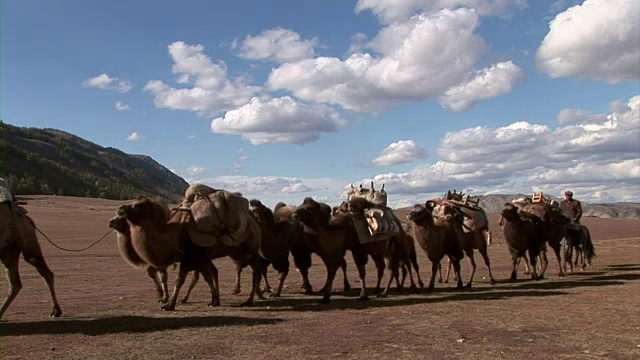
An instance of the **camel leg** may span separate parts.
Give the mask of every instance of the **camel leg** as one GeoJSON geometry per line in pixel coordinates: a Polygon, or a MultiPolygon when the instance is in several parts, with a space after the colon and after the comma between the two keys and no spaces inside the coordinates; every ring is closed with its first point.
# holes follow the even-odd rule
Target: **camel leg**
{"type": "Polygon", "coordinates": [[[402,292],[403,288],[407,275],[407,268],[404,262],[400,268],[402,275],[401,280],[399,275],[398,273],[398,277],[395,277],[396,283],[396,288],[398,292],[402,292]]]}
{"type": "MultiPolygon", "coordinates": [[[[421,278],[419,270],[419,266],[417,261],[417,257],[410,260],[416,273],[418,280],[418,285],[421,287],[419,288],[424,288],[424,284],[421,278]]],[[[410,265],[409,267],[409,271],[411,271],[410,265]]]]}
{"type": "Polygon", "coordinates": [[[302,282],[301,289],[304,290],[306,295],[313,295],[313,289],[309,281],[308,271],[311,266],[311,254],[306,251],[299,251],[292,247],[291,254],[293,255],[294,265],[298,270],[302,278],[302,282]]]}
{"type": "Polygon", "coordinates": [[[219,291],[215,279],[214,273],[217,273],[217,269],[213,263],[209,261],[205,264],[199,266],[194,273],[195,278],[195,274],[202,273],[204,279],[210,287],[211,295],[211,301],[207,306],[220,306],[219,291]]]}
{"type": "Polygon", "coordinates": [[[537,280],[538,278],[536,266],[537,266],[537,254],[533,254],[530,252],[529,251],[529,255],[532,273],[531,274],[531,279],[533,280],[537,280]]]}
{"type": "MultiPolygon", "coordinates": [[[[448,257],[447,259],[447,271],[446,276],[444,280],[444,283],[448,283],[450,274],[451,266],[452,268],[451,261],[448,257]]],[[[442,278],[441,266],[439,266],[439,275],[440,273],[439,283],[443,283],[442,278]]],[[[456,280],[455,278],[454,281],[456,280]]]]}
{"type": "Polygon", "coordinates": [[[548,266],[548,259],[546,254],[546,250],[543,250],[541,253],[540,257],[541,267],[540,274],[538,275],[537,280],[540,280],[544,278],[544,275],[548,266]]]}
{"type": "Polygon", "coordinates": [[[241,304],[241,306],[248,306],[253,304],[255,295],[258,294],[259,297],[262,298],[262,294],[260,290],[260,284],[262,276],[263,270],[266,266],[263,262],[259,260],[255,261],[251,264],[252,272],[252,289],[250,293],[249,297],[246,301],[241,304]]]}
{"type": "MultiPolygon", "coordinates": [[[[280,297],[284,282],[288,274],[290,264],[288,258],[288,252],[286,255],[280,258],[275,260],[272,264],[274,268],[278,271],[278,284],[276,290],[271,295],[271,297],[280,297]]],[[[266,281],[266,275],[265,277],[265,283],[266,281]]]]}
{"type": "Polygon", "coordinates": [[[469,263],[471,267],[471,272],[470,277],[468,282],[465,286],[465,288],[471,288],[472,286],[472,282],[477,268],[474,257],[474,252],[472,248],[470,251],[466,252],[467,256],[469,260],[469,263]]]}
{"type": "Polygon", "coordinates": [[[327,275],[326,282],[324,288],[324,295],[322,299],[321,298],[320,303],[324,304],[328,304],[330,302],[331,292],[333,281],[335,277],[337,270],[339,266],[337,266],[333,264],[326,264],[327,271],[327,275]]]}
{"type": "Polygon", "coordinates": [[[341,267],[343,274],[343,284],[344,288],[343,288],[345,293],[349,291],[351,288],[351,286],[348,280],[347,273],[347,264],[345,259],[343,257],[341,267]]]}
{"type": "MultiPolygon", "coordinates": [[[[516,254],[512,254],[512,270],[511,275],[509,279],[510,282],[515,282],[517,279],[517,268],[519,261],[519,256],[516,254]]],[[[525,259],[527,258],[525,257],[524,257],[525,259]]]]}
{"type": "MultiPolygon", "coordinates": [[[[265,285],[264,292],[269,293],[271,293],[273,289],[268,281],[268,275],[267,277],[268,270],[268,266],[265,266],[263,270],[263,272],[261,276],[261,280],[264,280],[265,285]]],[[[287,268],[287,272],[288,274],[288,270],[287,268]]]]}
{"type": "MultiPolygon", "coordinates": [[[[410,283],[410,288],[411,292],[415,292],[417,289],[417,288],[411,269],[411,263],[409,259],[408,261],[404,262],[403,263],[403,272],[405,272],[405,266],[408,270],[408,272],[410,283]],[[405,264],[406,262],[406,266],[405,264]]],[[[404,282],[404,277],[407,276],[403,274],[403,284],[404,282]]]]}
{"type": "Polygon", "coordinates": [[[438,261],[431,259],[432,265],[430,280],[429,284],[427,288],[427,292],[431,292],[434,290],[434,286],[437,273],[439,272],[440,267],[440,263],[439,259],[438,261]]]}
{"type": "Polygon", "coordinates": [[[529,275],[531,272],[531,270],[528,258],[526,257],[528,256],[524,256],[518,259],[518,264],[521,258],[524,261],[525,265],[525,270],[524,275],[529,275]]]}
{"type": "Polygon", "coordinates": [[[377,271],[377,279],[376,286],[374,292],[375,294],[379,294],[381,289],[381,284],[383,276],[384,276],[385,264],[384,258],[379,256],[373,256],[373,258],[377,271]]]}
{"type": "Polygon", "coordinates": [[[368,300],[368,296],[366,290],[366,285],[365,281],[366,277],[366,261],[356,261],[356,264],[358,272],[361,285],[361,289],[360,293],[359,300],[368,300]]]}
{"type": "Polygon", "coordinates": [[[191,269],[187,269],[184,263],[180,263],[178,275],[175,283],[173,292],[167,303],[161,307],[161,310],[166,311],[171,311],[175,310],[175,307],[179,293],[179,292],[185,281],[187,276],[191,269]]]}
{"type": "Polygon", "coordinates": [[[556,257],[558,263],[559,271],[558,276],[560,277],[564,277],[564,273],[562,265],[561,246],[560,244],[556,243],[554,244],[550,244],[553,250],[556,257]]]}
{"type": "Polygon", "coordinates": [[[19,273],[19,256],[20,254],[18,250],[14,248],[7,248],[0,251],[0,259],[5,267],[10,287],[8,292],[0,308],[0,319],[22,288],[22,285],[19,273]]]}
{"type": "Polygon", "coordinates": [[[185,295],[179,302],[180,303],[187,303],[189,298],[192,291],[199,279],[199,271],[194,271],[193,275],[192,276],[190,284],[187,291],[185,295]]]}
{"type": "Polygon", "coordinates": [[[490,281],[491,285],[495,285],[495,280],[492,274],[490,262],[490,260],[488,256],[488,252],[486,248],[482,248],[484,249],[479,249],[479,251],[484,261],[489,273],[490,281]]]}
{"type": "Polygon", "coordinates": [[[146,271],[147,275],[153,280],[158,296],[158,302],[162,302],[164,293],[159,280],[158,279],[158,270],[151,266],[147,266],[146,271]]]}
{"type": "Polygon", "coordinates": [[[166,268],[161,270],[157,270],[157,275],[159,276],[159,280],[163,294],[161,299],[160,300],[161,303],[167,303],[169,295],[168,284],[168,276],[166,268]]]}
{"type": "Polygon", "coordinates": [[[461,276],[461,269],[460,260],[453,260],[452,263],[454,271],[455,276],[456,274],[457,281],[456,288],[459,289],[464,289],[463,284],[461,276]]]}
{"type": "Polygon", "coordinates": [[[47,285],[53,307],[50,316],[53,317],[59,317],[62,313],[61,309],[57,300],[55,292],[54,279],[54,274],[49,268],[43,256],[41,255],[32,256],[25,254],[25,260],[29,263],[36,268],[37,271],[42,277],[45,281],[47,285]]]}
{"type": "Polygon", "coordinates": [[[243,265],[240,261],[234,261],[235,265],[236,273],[236,277],[235,286],[233,292],[234,296],[240,293],[241,285],[241,274],[244,266],[243,265]]]}

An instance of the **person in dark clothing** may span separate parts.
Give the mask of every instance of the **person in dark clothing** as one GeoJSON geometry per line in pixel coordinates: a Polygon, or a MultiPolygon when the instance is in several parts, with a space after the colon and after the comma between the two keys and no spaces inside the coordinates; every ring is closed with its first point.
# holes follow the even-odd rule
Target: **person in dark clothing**
{"type": "Polygon", "coordinates": [[[580,228],[580,219],[582,216],[582,209],[580,201],[573,199],[573,193],[570,191],[565,191],[565,199],[560,203],[561,208],[565,214],[570,220],[571,227],[576,228],[580,228]]]}

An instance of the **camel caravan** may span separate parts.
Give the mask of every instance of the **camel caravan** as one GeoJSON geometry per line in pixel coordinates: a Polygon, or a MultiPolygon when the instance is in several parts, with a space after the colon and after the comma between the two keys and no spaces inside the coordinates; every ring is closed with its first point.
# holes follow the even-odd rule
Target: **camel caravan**
{"type": "MultiPolygon", "coordinates": [[[[370,188],[351,186],[344,201],[336,208],[308,197],[297,207],[279,202],[272,210],[256,199],[249,200],[239,193],[194,183],[187,189],[181,202],[173,208],[160,201],[144,196],[119,207],[107,225],[115,231],[118,250],[128,264],[143,271],[153,281],[162,310],[174,310],[178,303],[186,303],[199,278],[203,277],[212,295],[208,306],[221,306],[217,267],[212,260],[225,257],[232,259],[236,269],[235,295],[240,293],[240,274],[248,266],[252,275],[249,296],[241,305],[250,305],[270,292],[272,297],[279,297],[289,272],[291,258],[301,277],[301,288],[307,295],[322,294],[321,303],[329,303],[337,270],[342,269],[344,292],[352,289],[347,277],[347,252],[351,253],[361,283],[359,300],[369,299],[366,283],[366,265],[370,257],[376,267],[376,284],[372,294],[386,298],[393,283],[398,292],[402,291],[408,274],[410,292],[423,287],[416,251],[416,242],[431,263],[431,275],[426,291],[434,291],[437,274],[442,283],[441,261],[446,257],[448,265],[445,283],[452,267],[457,289],[471,288],[476,270],[474,250],[478,251],[484,260],[490,283],[495,284],[488,253],[492,239],[487,216],[478,201],[461,192],[449,191],[442,196],[413,206],[402,222],[388,205],[385,188],[375,189],[373,181],[370,188]],[[316,293],[308,280],[313,253],[322,260],[326,270],[326,282],[316,293]],[[465,285],[462,280],[461,260],[467,255],[471,272],[465,285]],[[178,271],[173,290],[167,288],[168,270],[177,265],[178,271]],[[266,278],[269,265],[278,273],[278,283],[273,289],[266,278]],[[191,272],[192,279],[184,297],[180,298],[180,291],[191,272]],[[386,270],[390,273],[386,283],[381,284],[386,270]],[[264,279],[266,288],[259,287],[264,279]]],[[[532,198],[517,199],[503,207],[500,221],[512,260],[511,280],[516,280],[518,263],[523,259],[532,279],[542,279],[547,266],[546,244],[554,250],[559,266],[559,275],[564,276],[565,257],[572,264],[571,250],[584,254],[583,264],[588,263],[595,254],[587,228],[568,232],[569,222],[557,204],[539,193],[532,198]]],[[[44,278],[49,288],[53,305],[52,317],[61,315],[53,284],[53,274],[46,265],[35,234],[35,223],[9,192],[6,183],[2,183],[0,242],[0,258],[7,269],[11,289],[0,309],[0,318],[21,288],[17,261],[21,253],[44,278]]]]}

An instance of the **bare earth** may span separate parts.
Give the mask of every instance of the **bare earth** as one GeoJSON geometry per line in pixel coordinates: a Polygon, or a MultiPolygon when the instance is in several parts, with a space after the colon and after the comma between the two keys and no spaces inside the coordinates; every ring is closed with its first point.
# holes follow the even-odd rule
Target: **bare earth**
{"type": "MultiPolygon", "coordinates": [[[[319,296],[304,296],[299,289],[300,277],[292,265],[282,298],[259,301],[253,308],[238,307],[246,296],[250,279],[248,269],[243,275],[243,292],[239,295],[231,295],[235,270],[228,259],[215,260],[220,272],[222,307],[208,308],[208,290],[204,281],[195,288],[191,303],[177,306],[176,312],[161,312],[156,301],[152,283],[142,271],[130,267],[118,254],[113,233],[92,249],[82,252],[67,252],[56,249],[40,236],[45,257],[56,276],[56,285],[64,316],[57,319],[49,319],[50,303],[44,283],[31,266],[22,261],[21,270],[24,287],[0,323],[0,355],[2,359],[304,359],[552,359],[640,359],[640,220],[626,220],[587,218],[583,222],[591,229],[597,253],[593,266],[558,279],[555,258],[551,262],[544,281],[531,282],[520,272],[521,281],[506,283],[510,270],[509,256],[497,224],[497,215],[490,218],[495,240],[489,251],[498,285],[491,286],[485,278],[487,271],[477,253],[478,268],[473,290],[456,291],[451,284],[437,284],[435,293],[399,294],[393,292],[385,299],[357,300],[358,288],[342,295],[342,277],[338,276],[334,284],[335,294],[330,305],[318,305],[319,296]]],[[[26,207],[40,229],[59,246],[81,248],[97,240],[108,231],[107,222],[122,202],[68,197],[31,196],[26,207]]],[[[324,284],[325,268],[317,256],[309,274],[316,291],[324,284]]],[[[421,276],[427,283],[431,265],[420,251],[421,276]]],[[[349,279],[355,288],[360,287],[352,260],[348,253],[349,279]]],[[[368,264],[367,286],[372,288],[376,282],[373,264],[368,264]]],[[[463,278],[469,277],[468,262],[463,260],[463,278]]],[[[4,297],[8,283],[2,278],[0,293],[4,297]]],[[[275,285],[277,274],[270,272],[270,279],[275,285]]],[[[175,276],[174,270],[170,275],[170,287],[175,276]]]]}

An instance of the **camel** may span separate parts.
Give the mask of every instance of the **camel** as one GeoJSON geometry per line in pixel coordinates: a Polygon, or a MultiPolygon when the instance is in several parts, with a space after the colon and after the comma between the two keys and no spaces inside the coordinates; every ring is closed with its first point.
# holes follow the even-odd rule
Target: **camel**
{"type": "MultiPolygon", "coordinates": [[[[465,286],[465,288],[471,288],[475,272],[477,268],[474,257],[474,249],[477,249],[480,253],[488,270],[491,285],[495,285],[495,281],[492,274],[487,248],[490,243],[490,236],[487,236],[488,232],[488,223],[487,227],[478,229],[466,229],[469,231],[465,231],[463,221],[463,214],[457,211],[457,209],[452,209],[448,211],[455,211],[455,215],[452,219],[452,224],[460,242],[461,247],[467,256],[471,267],[471,272],[468,283],[465,286]]],[[[449,259],[448,263],[448,267],[444,283],[447,283],[449,278],[451,267],[451,262],[449,259]]],[[[443,204],[444,207],[451,207],[451,205],[443,204]]],[[[442,209],[446,212],[448,210],[442,209]]]]}
{"type": "MultiPolygon", "coordinates": [[[[133,247],[130,234],[129,225],[125,218],[115,215],[109,222],[109,227],[115,230],[118,248],[123,259],[134,268],[143,269],[153,281],[158,295],[158,303],[167,303],[169,296],[167,281],[167,268],[158,269],[150,265],[140,258],[133,247]]],[[[186,303],[192,288],[199,279],[199,274],[197,271],[193,273],[192,284],[184,298],[179,302],[186,303]]],[[[212,268],[214,280],[217,288],[218,280],[218,270],[214,265],[212,268]]]]}
{"type": "Polygon", "coordinates": [[[528,251],[531,268],[531,277],[534,281],[542,278],[537,274],[536,264],[537,258],[545,245],[544,240],[540,236],[540,230],[530,219],[527,213],[519,212],[517,207],[512,204],[506,203],[501,213],[503,226],[503,234],[512,258],[512,271],[509,281],[517,281],[517,266],[519,262],[519,258],[525,256],[528,251]]]}
{"type": "MultiPolygon", "coordinates": [[[[402,278],[399,282],[397,277],[395,277],[398,291],[401,292],[407,275],[412,271],[412,267],[416,274],[418,284],[421,289],[424,288],[424,284],[421,278],[415,245],[415,240],[411,234],[412,232],[410,224],[404,227],[405,236],[400,241],[398,248],[403,253],[398,257],[400,261],[400,268],[402,272],[402,278]]],[[[413,283],[409,285],[411,290],[415,289],[416,285],[413,283]]],[[[393,269],[396,266],[392,266],[393,269]]]]}
{"type": "Polygon", "coordinates": [[[165,268],[176,262],[180,262],[178,275],[172,295],[161,310],[174,310],[180,290],[189,272],[196,270],[201,273],[210,288],[212,299],[208,306],[220,306],[219,292],[214,279],[215,272],[211,259],[228,256],[236,260],[249,259],[253,272],[253,286],[249,297],[242,305],[252,305],[259,286],[262,263],[258,251],[260,239],[260,229],[246,209],[238,208],[237,203],[243,204],[241,199],[237,201],[237,194],[220,191],[219,199],[227,202],[226,212],[218,213],[219,229],[216,235],[202,235],[211,244],[207,246],[197,245],[187,229],[193,218],[188,208],[175,209],[170,212],[166,205],[141,195],[131,204],[119,206],[118,215],[126,219],[129,226],[132,247],[144,262],[157,269],[165,268]],[[223,236],[232,236],[227,223],[238,211],[246,213],[246,226],[240,234],[234,234],[242,240],[238,245],[230,246],[219,239],[223,236]]]}
{"type": "Polygon", "coordinates": [[[460,260],[465,256],[457,238],[456,232],[452,228],[444,219],[434,218],[433,213],[436,203],[430,199],[424,205],[416,204],[412,210],[407,214],[407,218],[411,223],[412,235],[418,243],[432,263],[431,276],[427,291],[431,292],[434,290],[436,275],[439,271],[440,263],[444,256],[448,256],[451,260],[457,281],[457,288],[462,290],[463,286],[460,273],[460,260]]]}
{"type": "Polygon", "coordinates": [[[587,265],[591,265],[591,261],[595,255],[595,251],[589,229],[584,225],[578,225],[577,229],[572,227],[567,228],[565,257],[566,261],[563,266],[566,270],[566,263],[568,263],[570,267],[569,271],[573,271],[574,266],[578,267],[578,261],[580,260],[583,272],[585,270],[587,265]],[[574,262],[573,258],[573,251],[576,250],[576,257],[574,262]]]}
{"type": "Polygon", "coordinates": [[[54,274],[47,265],[37,238],[35,222],[27,215],[27,211],[16,203],[12,195],[6,189],[2,192],[5,201],[0,203],[0,260],[5,267],[10,287],[8,292],[0,308],[0,319],[21,290],[22,286],[19,271],[19,259],[21,254],[28,263],[35,267],[38,272],[44,279],[48,288],[53,308],[50,317],[61,317],[62,311],[57,299],[54,286],[54,274]]]}
{"type": "MultiPolygon", "coordinates": [[[[320,303],[329,303],[333,281],[337,270],[343,262],[347,250],[351,250],[358,271],[361,284],[360,300],[368,300],[365,281],[366,273],[365,267],[370,253],[376,252],[382,246],[386,247],[386,242],[373,243],[360,245],[356,231],[349,215],[338,214],[331,219],[331,208],[326,204],[317,202],[308,196],[299,207],[293,212],[293,218],[299,221],[310,228],[317,237],[317,241],[311,245],[311,250],[319,255],[325,264],[327,271],[327,276],[324,288],[324,295],[320,303]]],[[[386,296],[387,287],[380,296],[386,296]]]]}

